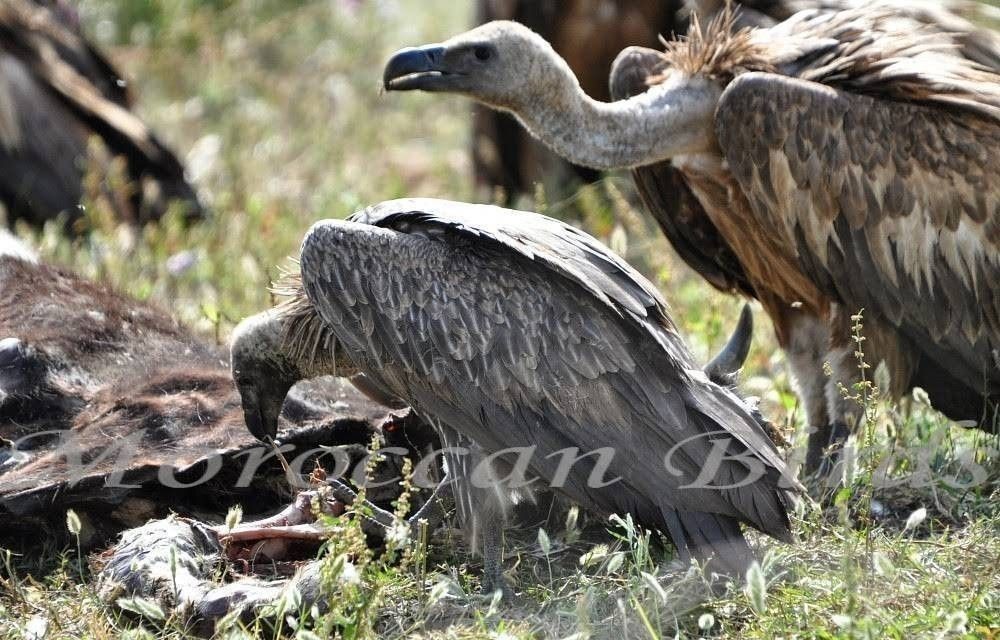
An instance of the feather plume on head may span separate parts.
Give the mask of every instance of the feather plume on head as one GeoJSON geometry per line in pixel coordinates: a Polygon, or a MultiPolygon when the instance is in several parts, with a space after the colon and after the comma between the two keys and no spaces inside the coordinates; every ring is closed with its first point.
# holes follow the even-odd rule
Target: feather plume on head
{"type": "Polygon", "coordinates": [[[283,319],[282,347],[290,359],[300,362],[314,364],[318,355],[331,359],[335,358],[336,338],[319,316],[304,290],[297,259],[290,258],[291,266],[281,269],[279,276],[272,284],[269,290],[276,296],[284,298],[273,310],[283,319]]]}

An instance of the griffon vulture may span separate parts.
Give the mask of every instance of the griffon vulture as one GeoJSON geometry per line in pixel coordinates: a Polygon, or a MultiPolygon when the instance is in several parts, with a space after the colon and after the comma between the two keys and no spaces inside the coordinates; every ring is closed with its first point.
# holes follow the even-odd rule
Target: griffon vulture
{"type": "Polygon", "coordinates": [[[863,308],[867,360],[888,364],[895,395],[917,385],[927,389],[935,406],[952,417],[996,430],[996,406],[1000,391],[1000,291],[1000,112],[1000,77],[960,54],[962,39],[899,12],[877,7],[836,12],[804,11],[771,28],[739,29],[731,9],[657,55],[638,48],[622,52],[611,81],[617,94],[639,94],[615,103],[597,102],[584,93],[566,64],[541,37],[515,22],[494,22],[435,45],[399,51],[384,68],[386,89],[460,93],[516,116],[533,134],[571,161],[596,168],[634,168],[641,192],[682,256],[717,287],[758,297],[774,323],[780,344],[787,350],[812,429],[806,463],[808,472],[821,469],[826,445],[839,446],[857,419],[858,408],[840,393],[858,379],[850,317],[863,308]]]}

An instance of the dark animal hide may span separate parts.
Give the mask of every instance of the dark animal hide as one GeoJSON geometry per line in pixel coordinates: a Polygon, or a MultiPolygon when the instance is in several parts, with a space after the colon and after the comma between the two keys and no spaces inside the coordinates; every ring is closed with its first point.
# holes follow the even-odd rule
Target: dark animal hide
{"type": "MultiPolygon", "coordinates": [[[[88,543],[98,544],[120,531],[171,512],[221,519],[232,504],[243,503],[249,513],[265,513],[287,503],[292,491],[277,460],[247,431],[224,351],[200,339],[155,306],[128,298],[62,269],[4,254],[0,245],[0,544],[39,545],[38,526],[50,525],[54,543],[65,530],[66,509],[73,508],[91,525],[88,543]]],[[[392,414],[340,380],[323,379],[296,387],[285,404],[280,439],[285,457],[299,475],[309,475],[320,457],[329,471],[351,474],[374,438],[388,446],[404,447],[414,457],[430,443],[430,433],[404,411],[392,414]],[[320,456],[320,446],[343,445],[342,454],[320,456]]],[[[368,498],[386,507],[398,494],[397,482],[368,492],[368,498]]],[[[377,477],[398,478],[403,457],[390,455],[377,471],[377,477]]]]}

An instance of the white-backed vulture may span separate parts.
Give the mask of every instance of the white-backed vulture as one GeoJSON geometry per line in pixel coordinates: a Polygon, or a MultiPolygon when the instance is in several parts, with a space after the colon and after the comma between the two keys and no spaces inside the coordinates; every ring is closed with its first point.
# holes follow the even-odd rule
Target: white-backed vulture
{"type": "Polygon", "coordinates": [[[183,167],[175,156],[131,109],[132,99],[125,82],[109,61],[80,34],[71,9],[60,3],[48,3],[31,0],[5,0],[0,6],[0,198],[10,222],[23,219],[36,226],[63,213],[71,229],[81,216],[79,206],[86,198],[101,198],[121,221],[140,223],[160,218],[174,201],[181,204],[188,218],[203,214],[194,190],[185,179],[183,167]],[[106,178],[118,156],[124,160],[124,178],[129,184],[123,187],[106,178]],[[96,192],[84,186],[85,173],[94,167],[100,178],[96,192]],[[100,140],[104,148],[91,144],[92,137],[100,140]]]}
{"type": "Polygon", "coordinates": [[[785,466],[755,411],[728,388],[710,380],[743,363],[750,315],[745,312],[739,335],[719,364],[699,369],[667,314],[666,304],[651,283],[590,236],[562,222],[533,213],[430,199],[388,201],[353,214],[347,221],[328,220],[316,223],[303,241],[299,263],[304,296],[239,333],[232,347],[234,372],[248,415],[264,414],[263,437],[274,437],[273,411],[267,415],[258,404],[276,378],[274,362],[279,370],[339,367],[342,375],[360,371],[378,388],[404,401],[438,429],[462,527],[485,559],[484,589],[500,587],[501,522],[510,492],[526,490],[532,478],[595,514],[628,513],[642,526],[667,532],[683,557],[711,558],[715,569],[739,576],[753,558],[739,525],[745,523],[781,540],[792,539],[786,511],[795,483],[784,476],[785,466]],[[581,458],[567,470],[560,462],[568,451],[581,458]],[[710,457],[717,442],[723,442],[723,460],[710,457]],[[296,326],[291,340],[274,338],[296,326]]]}
{"type": "Polygon", "coordinates": [[[600,168],[651,167],[637,171],[641,191],[679,249],[681,255],[718,287],[756,296],[773,320],[780,344],[787,350],[812,429],[806,467],[817,471],[827,444],[839,445],[857,418],[857,407],[845,399],[840,388],[854,384],[858,369],[851,337],[851,316],[865,308],[866,353],[870,362],[886,362],[896,396],[915,385],[926,387],[934,404],[950,416],[995,430],[1000,335],[1000,177],[995,159],[1000,151],[1000,77],[960,54],[955,38],[904,14],[876,7],[838,12],[805,11],[771,28],[739,29],[730,10],[660,53],[651,79],[648,52],[639,48],[623,51],[613,81],[634,89],[637,75],[654,85],[637,96],[611,104],[595,101],[583,92],[566,65],[543,39],[515,22],[493,22],[439,44],[398,52],[385,67],[386,89],[456,92],[517,116],[528,130],[573,162],[600,168]],[[832,376],[825,375],[823,362],[832,364],[832,376]]]}
{"type": "MultiPolygon", "coordinates": [[[[687,32],[691,13],[697,13],[703,25],[725,8],[726,0],[612,0],[600,2],[580,0],[478,0],[475,21],[479,24],[500,20],[512,20],[523,24],[542,36],[567,63],[588,95],[597,100],[610,100],[608,78],[617,55],[627,47],[659,47],[659,38],[672,38],[687,32]]],[[[568,163],[535,139],[509,114],[477,104],[473,106],[473,125],[471,153],[475,183],[493,193],[499,188],[510,203],[520,194],[534,195],[537,184],[559,185],[569,177],[591,182],[601,175],[598,171],[568,163]]],[[[950,32],[967,57],[992,67],[1000,67],[1000,40],[991,31],[973,26],[965,17],[982,17],[981,5],[973,0],[878,0],[883,4],[889,4],[917,20],[950,32]]],[[[799,11],[811,9],[834,11],[869,5],[871,0],[748,0],[738,3],[740,26],[772,26],[799,11]]],[[[647,90],[647,73],[636,92],[647,90]]]]}

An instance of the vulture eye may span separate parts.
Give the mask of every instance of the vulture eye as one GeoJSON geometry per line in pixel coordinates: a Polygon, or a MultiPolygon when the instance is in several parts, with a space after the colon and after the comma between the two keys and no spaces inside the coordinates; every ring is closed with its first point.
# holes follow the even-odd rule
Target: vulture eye
{"type": "Polygon", "coordinates": [[[474,49],[474,54],[477,60],[481,61],[485,61],[489,60],[492,56],[492,52],[489,47],[485,46],[476,46],[474,49]]]}

